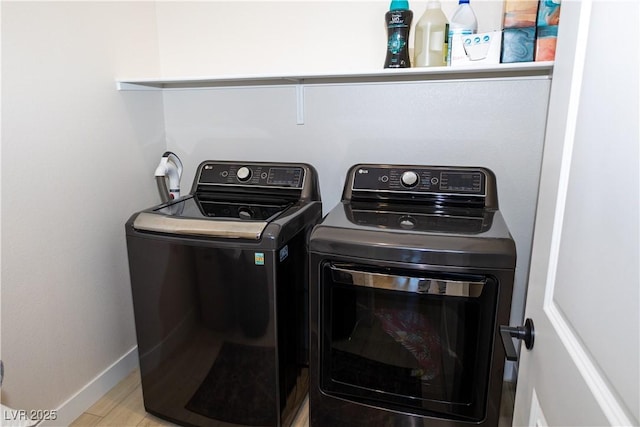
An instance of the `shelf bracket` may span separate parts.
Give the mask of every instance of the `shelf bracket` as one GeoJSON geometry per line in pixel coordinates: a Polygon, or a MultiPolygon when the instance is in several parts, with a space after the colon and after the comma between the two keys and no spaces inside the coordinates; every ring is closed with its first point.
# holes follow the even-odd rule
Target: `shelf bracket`
{"type": "Polygon", "coordinates": [[[296,89],[296,125],[304,125],[304,84],[298,82],[295,87],[296,89]]]}

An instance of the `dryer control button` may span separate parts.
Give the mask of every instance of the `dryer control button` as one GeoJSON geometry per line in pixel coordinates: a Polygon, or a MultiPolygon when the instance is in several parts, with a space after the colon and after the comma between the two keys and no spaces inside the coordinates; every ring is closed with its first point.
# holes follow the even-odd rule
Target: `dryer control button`
{"type": "Polygon", "coordinates": [[[236,174],[238,180],[243,181],[243,182],[249,180],[251,176],[251,170],[247,167],[242,166],[244,167],[239,168],[236,174]]]}
{"type": "Polygon", "coordinates": [[[419,181],[419,177],[417,173],[412,171],[405,171],[401,176],[401,181],[403,185],[410,188],[415,186],[417,185],[419,181]]]}
{"type": "Polygon", "coordinates": [[[417,223],[416,220],[412,217],[408,215],[405,215],[399,219],[399,224],[402,229],[409,230],[414,229],[417,223]]]}

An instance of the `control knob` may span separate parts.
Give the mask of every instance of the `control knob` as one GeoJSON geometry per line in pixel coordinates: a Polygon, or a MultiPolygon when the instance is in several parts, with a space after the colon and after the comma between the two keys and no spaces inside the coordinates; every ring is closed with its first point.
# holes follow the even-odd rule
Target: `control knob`
{"type": "Polygon", "coordinates": [[[401,183],[406,187],[410,188],[416,186],[419,182],[419,177],[417,173],[413,171],[405,171],[401,176],[401,183]]]}
{"type": "Polygon", "coordinates": [[[245,166],[239,168],[236,174],[238,180],[244,182],[248,181],[251,177],[251,170],[247,167],[243,167],[245,166]]]}

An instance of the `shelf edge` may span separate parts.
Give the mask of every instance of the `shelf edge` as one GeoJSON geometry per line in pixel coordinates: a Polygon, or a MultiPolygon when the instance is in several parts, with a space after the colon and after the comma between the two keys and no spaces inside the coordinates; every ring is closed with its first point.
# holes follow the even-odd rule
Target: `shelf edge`
{"type": "Polygon", "coordinates": [[[303,73],[295,74],[207,76],[203,77],[120,79],[116,80],[116,86],[118,91],[179,89],[190,89],[223,87],[293,85],[301,84],[374,83],[413,82],[443,80],[484,79],[524,77],[544,77],[551,78],[553,69],[553,61],[543,62],[504,64],[499,64],[489,67],[443,67],[375,70],[365,71],[307,74],[303,73]]]}

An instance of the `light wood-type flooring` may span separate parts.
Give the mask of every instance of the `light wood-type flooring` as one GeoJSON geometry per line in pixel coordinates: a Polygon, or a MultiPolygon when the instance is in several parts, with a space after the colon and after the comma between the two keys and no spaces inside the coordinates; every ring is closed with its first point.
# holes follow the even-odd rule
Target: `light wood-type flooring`
{"type": "MultiPolygon", "coordinates": [[[[115,426],[119,427],[132,426],[175,426],[175,424],[165,421],[147,413],[144,408],[139,370],[137,368],[72,423],[71,426],[77,427],[94,426],[115,426]]],[[[499,427],[511,426],[514,397],[514,383],[505,383],[503,390],[501,413],[499,427]]],[[[308,401],[305,400],[293,423],[293,427],[308,427],[308,401]]]]}

